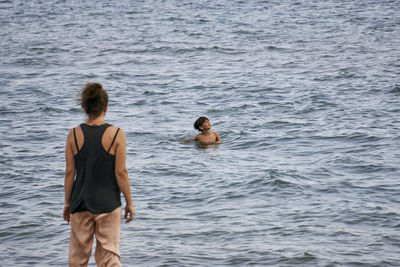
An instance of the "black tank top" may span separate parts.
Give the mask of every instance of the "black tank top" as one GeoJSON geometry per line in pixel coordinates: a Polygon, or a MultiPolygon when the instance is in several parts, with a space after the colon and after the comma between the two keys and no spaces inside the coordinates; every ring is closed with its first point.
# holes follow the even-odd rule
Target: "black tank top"
{"type": "Polygon", "coordinates": [[[98,126],[91,126],[84,123],[80,125],[84,136],[84,143],[81,149],[79,150],[76,138],[75,131],[74,132],[75,143],[77,147],[78,153],[74,156],[75,162],[76,174],[71,195],[71,213],[83,211],[88,211],[94,214],[109,213],[121,205],[120,189],[119,189],[115,174],[115,155],[108,154],[111,148],[119,131],[119,127],[107,152],[103,147],[102,142],[102,138],[105,131],[111,125],[105,124],[98,126]]]}

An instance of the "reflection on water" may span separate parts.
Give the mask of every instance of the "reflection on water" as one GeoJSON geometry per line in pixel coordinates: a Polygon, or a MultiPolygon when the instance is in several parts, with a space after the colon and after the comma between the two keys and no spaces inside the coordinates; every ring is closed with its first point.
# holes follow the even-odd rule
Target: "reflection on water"
{"type": "Polygon", "coordinates": [[[213,144],[208,144],[197,142],[196,143],[196,147],[201,150],[212,149],[216,149],[218,148],[220,144],[215,143],[213,144]]]}

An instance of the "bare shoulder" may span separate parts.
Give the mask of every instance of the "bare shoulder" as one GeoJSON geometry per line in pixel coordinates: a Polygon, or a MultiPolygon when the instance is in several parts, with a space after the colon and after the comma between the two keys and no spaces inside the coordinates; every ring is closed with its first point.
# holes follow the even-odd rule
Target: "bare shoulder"
{"type": "Polygon", "coordinates": [[[216,138],[217,143],[218,142],[221,142],[221,139],[218,133],[217,132],[213,132],[216,138]]]}
{"type": "Polygon", "coordinates": [[[77,145],[80,150],[82,146],[84,141],[84,138],[82,130],[80,126],[76,126],[70,130],[67,137],[67,142],[66,140],[68,150],[73,151],[71,152],[75,155],[78,152],[77,147],[77,145]]]}
{"type": "Polygon", "coordinates": [[[81,135],[83,135],[81,127],[79,125],[71,129],[70,130],[67,137],[67,141],[73,141],[75,137],[74,137],[75,135],[78,139],[81,135]]]}
{"type": "Polygon", "coordinates": [[[119,128],[119,130],[118,135],[125,140],[126,139],[126,135],[123,129],[121,128],[119,128]]]}
{"type": "Polygon", "coordinates": [[[194,138],[195,141],[199,141],[201,138],[201,134],[197,134],[194,138]]]}
{"type": "Polygon", "coordinates": [[[106,133],[110,134],[110,135],[114,136],[117,132],[118,130],[118,135],[122,134],[120,133],[123,132],[122,129],[116,126],[112,125],[111,125],[106,129],[106,133]]]}
{"type": "Polygon", "coordinates": [[[78,126],[71,128],[68,134],[68,138],[73,137],[74,133],[74,130],[76,132],[78,128],[81,128],[78,126]]]}
{"type": "Polygon", "coordinates": [[[115,134],[113,135],[117,134],[116,139],[119,142],[126,142],[126,135],[123,129],[115,126],[111,126],[114,127],[112,132],[115,134]]]}
{"type": "Polygon", "coordinates": [[[111,125],[106,130],[103,137],[103,144],[107,146],[110,144],[115,137],[115,142],[119,143],[120,142],[123,140],[125,140],[125,134],[123,130],[117,126],[111,125]]]}
{"type": "Polygon", "coordinates": [[[74,129],[73,127],[69,132],[66,139],[66,143],[68,144],[72,144],[74,139],[74,133],[73,135],[74,129]]]}
{"type": "Polygon", "coordinates": [[[67,139],[73,138],[73,133],[75,128],[74,128],[70,129],[70,130],[67,136],[67,139]]]}
{"type": "Polygon", "coordinates": [[[106,129],[111,131],[114,132],[119,128],[117,126],[111,125],[106,129]]]}

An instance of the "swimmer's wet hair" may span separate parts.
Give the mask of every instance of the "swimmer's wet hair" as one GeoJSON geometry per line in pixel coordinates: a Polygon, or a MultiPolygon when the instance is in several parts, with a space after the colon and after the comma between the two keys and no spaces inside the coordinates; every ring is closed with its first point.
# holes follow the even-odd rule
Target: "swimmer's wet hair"
{"type": "Polygon", "coordinates": [[[199,131],[201,131],[199,127],[202,126],[205,121],[209,121],[210,120],[206,117],[202,116],[203,117],[200,117],[196,120],[194,124],[194,128],[198,130],[199,131]]]}

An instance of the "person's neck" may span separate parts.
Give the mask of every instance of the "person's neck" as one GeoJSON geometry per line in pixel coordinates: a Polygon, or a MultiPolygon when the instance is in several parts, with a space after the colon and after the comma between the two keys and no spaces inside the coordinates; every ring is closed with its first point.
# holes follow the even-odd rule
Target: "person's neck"
{"type": "Polygon", "coordinates": [[[104,118],[104,117],[105,116],[101,115],[95,118],[89,118],[86,122],[86,124],[91,125],[101,125],[105,123],[104,118]]]}
{"type": "Polygon", "coordinates": [[[210,130],[203,130],[202,132],[204,135],[208,135],[209,131],[210,130]]]}

